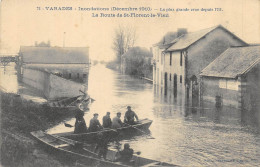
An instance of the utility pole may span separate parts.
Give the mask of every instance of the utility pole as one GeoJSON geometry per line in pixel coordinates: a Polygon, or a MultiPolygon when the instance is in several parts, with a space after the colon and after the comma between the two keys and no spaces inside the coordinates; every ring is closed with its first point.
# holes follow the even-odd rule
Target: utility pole
{"type": "Polygon", "coordinates": [[[65,40],[66,32],[64,32],[63,37],[63,47],[65,47],[65,40]]]}

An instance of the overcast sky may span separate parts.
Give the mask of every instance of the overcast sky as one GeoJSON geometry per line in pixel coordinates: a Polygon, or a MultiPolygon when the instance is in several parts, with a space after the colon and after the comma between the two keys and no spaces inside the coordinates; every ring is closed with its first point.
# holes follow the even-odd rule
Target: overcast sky
{"type": "MultiPolygon", "coordinates": [[[[113,50],[111,49],[114,29],[120,25],[127,26],[131,26],[136,28],[137,38],[136,46],[140,46],[148,48],[153,44],[159,41],[166,32],[171,31],[175,31],[179,28],[187,28],[189,32],[206,28],[221,24],[246,42],[251,43],[260,43],[260,0],[183,0],[179,1],[175,0],[2,0],[1,5],[1,53],[18,53],[20,45],[30,46],[34,45],[35,41],[50,41],[52,46],[63,46],[64,31],[66,32],[65,39],[65,46],[70,47],[83,47],[88,46],[90,49],[90,55],[92,59],[103,60],[111,60],[114,56],[113,50]],[[74,9],[80,7],[116,7],[139,7],[146,6],[154,9],[167,8],[214,8],[220,7],[224,10],[221,12],[170,12],[170,17],[166,18],[97,18],[91,17],[92,12],[80,11],[76,10],[70,11],[58,11],[36,10],[37,5],[41,7],[66,6],[70,6],[74,9]]],[[[114,13],[110,11],[103,13],[114,13]]],[[[152,11],[156,14],[158,12],[152,11]]]]}

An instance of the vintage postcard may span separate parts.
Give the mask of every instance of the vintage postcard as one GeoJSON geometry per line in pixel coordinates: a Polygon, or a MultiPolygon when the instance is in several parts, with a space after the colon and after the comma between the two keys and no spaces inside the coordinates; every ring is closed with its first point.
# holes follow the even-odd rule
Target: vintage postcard
{"type": "Polygon", "coordinates": [[[28,167],[41,166],[45,167],[116,166],[255,166],[260,166],[260,4],[260,0],[109,0],[0,0],[0,57],[1,155],[0,167],[28,167]]]}

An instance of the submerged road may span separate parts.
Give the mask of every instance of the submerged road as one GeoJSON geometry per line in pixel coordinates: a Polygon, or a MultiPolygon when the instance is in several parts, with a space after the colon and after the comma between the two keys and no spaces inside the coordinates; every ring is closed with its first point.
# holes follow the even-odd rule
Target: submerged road
{"type": "MultiPolygon", "coordinates": [[[[193,108],[184,106],[170,95],[165,96],[157,93],[156,94],[152,84],[143,80],[120,74],[101,65],[91,67],[89,79],[89,94],[96,101],[90,105],[90,111],[85,113],[85,118],[87,125],[95,112],[99,113],[100,122],[107,111],[111,112],[112,119],[117,112],[122,112],[123,116],[128,105],[132,106],[132,109],[138,114],[139,118],[148,118],[154,121],[150,128],[151,134],[155,139],[150,139],[144,135],[135,137],[130,140],[125,140],[120,143],[128,142],[135,151],[141,151],[141,156],[172,163],[183,166],[260,166],[260,121],[256,113],[241,111],[225,107],[220,110],[216,110],[214,105],[209,105],[202,110],[197,110],[193,108]]],[[[49,130],[52,133],[64,132],[74,130],[71,128],[65,128],[63,123],[49,130]]],[[[74,124],[75,119],[73,118],[66,123],[74,124]]]]}

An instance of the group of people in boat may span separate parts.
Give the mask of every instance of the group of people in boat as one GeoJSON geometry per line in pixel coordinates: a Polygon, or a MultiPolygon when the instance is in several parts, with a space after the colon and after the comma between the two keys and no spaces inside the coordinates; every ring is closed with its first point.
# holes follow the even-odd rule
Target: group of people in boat
{"type": "Polygon", "coordinates": [[[121,120],[121,112],[118,112],[115,117],[111,120],[110,116],[110,112],[107,112],[105,116],[103,117],[102,122],[103,120],[103,124],[102,126],[98,119],[99,114],[97,113],[94,114],[92,119],[90,121],[89,127],[88,129],[84,118],[84,112],[80,110],[77,111],[75,115],[76,120],[75,122],[75,126],[74,133],[79,134],[77,133],[95,132],[100,130],[104,128],[111,128],[115,129],[120,128],[126,125],[131,125],[135,124],[135,118],[138,122],[138,117],[136,113],[132,110],[131,111],[131,106],[127,106],[127,110],[125,113],[124,120],[124,124],[121,120]]]}
{"type": "MultiPolygon", "coordinates": [[[[77,133],[96,132],[104,128],[111,128],[116,129],[122,127],[126,125],[131,125],[135,124],[135,118],[138,122],[138,117],[136,113],[132,110],[131,111],[131,106],[127,106],[127,110],[125,113],[124,120],[124,124],[121,120],[121,112],[118,112],[115,117],[111,120],[110,116],[110,112],[107,112],[105,116],[103,117],[102,122],[103,120],[103,124],[102,126],[98,119],[99,114],[97,113],[94,114],[92,119],[90,121],[89,128],[87,128],[86,123],[84,119],[84,112],[80,110],[77,111],[75,115],[76,120],[75,122],[75,126],[74,133],[79,134],[77,133]]],[[[98,149],[99,150],[98,155],[101,159],[102,156],[105,160],[106,158],[106,154],[107,154],[109,138],[105,137],[100,131],[97,135],[95,153],[98,149]]],[[[132,157],[134,152],[132,148],[131,150],[129,143],[126,143],[123,150],[119,151],[119,155],[120,155],[115,161],[129,162],[130,161],[132,157]]]]}

